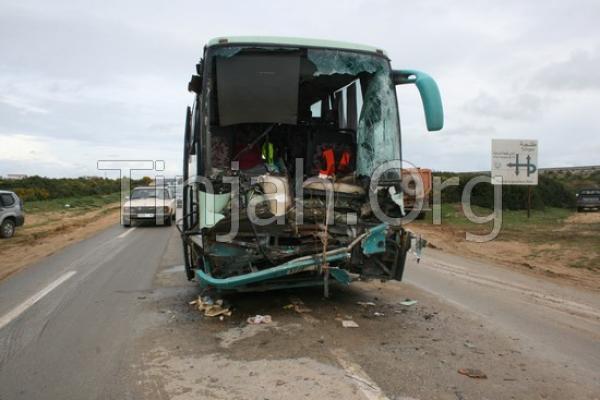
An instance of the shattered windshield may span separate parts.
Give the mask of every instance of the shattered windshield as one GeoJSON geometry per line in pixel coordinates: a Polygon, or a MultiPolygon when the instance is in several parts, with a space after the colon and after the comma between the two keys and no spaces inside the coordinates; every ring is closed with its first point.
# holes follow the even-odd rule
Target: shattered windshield
{"type": "MultiPolygon", "coordinates": [[[[400,158],[399,124],[395,91],[391,80],[389,62],[387,58],[373,54],[327,49],[224,47],[213,49],[213,82],[211,120],[213,149],[212,166],[227,165],[238,151],[248,145],[249,139],[243,145],[239,143],[243,136],[260,139],[256,146],[261,145],[260,133],[265,130],[265,124],[271,124],[303,127],[295,134],[306,135],[309,140],[315,137],[315,152],[311,148],[291,154],[318,159],[324,142],[333,145],[338,153],[340,148],[349,148],[352,168],[357,175],[369,176],[381,163],[400,158]],[[334,129],[341,135],[334,137],[334,129]]],[[[257,152],[250,164],[256,164],[261,157],[257,152]]],[[[313,146],[313,142],[307,140],[297,146],[313,146]]],[[[271,137],[284,129],[274,128],[271,137]]],[[[250,158],[246,151],[245,158],[250,158]]]]}
{"type": "Polygon", "coordinates": [[[391,160],[400,158],[399,123],[396,96],[391,80],[388,60],[384,58],[360,53],[332,50],[314,50],[308,49],[308,58],[314,63],[317,68],[315,75],[323,75],[346,74],[361,77],[361,85],[364,90],[362,97],[362,105],[358,122],[357,137],[357,174],[362,175],[370,175],[381,163],[391,160]]]}

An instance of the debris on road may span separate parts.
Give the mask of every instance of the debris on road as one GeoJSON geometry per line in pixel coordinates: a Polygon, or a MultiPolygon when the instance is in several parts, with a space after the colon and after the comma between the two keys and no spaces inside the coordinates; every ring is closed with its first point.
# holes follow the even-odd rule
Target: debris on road
{"type": "Polygon", "coordinates": [[[214,301],[211,297],[207,296],[201,297],[199,296],[197,300],[189,302],[190,305],[196,305],[199,311],[204,312],[205,316],[213,317],[220,316],[231,316],[232,314],[229,306],[224,304],[223,300],[221,299],[214,301]]]}
{"type": "Polygon", "coordinates": [[[351,320],[342,320],[342,326],[345,328],[358,328],[359,326],[355,321],[351,320]]]}
{"type": "Polygon", "coordinates": [[[381,312],[374,312],[373,315],[377,317],[381,317],[385,316],[385,314],[381,312]]]}
{"type": "Polygon", "coordinates": [[[290,304],[285,305],[283,308],[286,309],[292,309],[298,313],[307,313],[312,312],[312,310],[304,304],[304,303],[300,298],[296,297],[290,297],[290,304]]]}
{"type": "Polygon", "coordinates": [[[376,303],[372,302],[366,302],[358,301],[357,304],[365,307],[370,306],[376,306],[376,303]]]}
{"type": "Polygon", "coordinates": [[[294,306],[294,310],[298,313],[308,313],[313,311],[308,307],[303,304],[297,304],[295,305],[294,306]]]}
{"type": "Polygon", "coordinates": [[[407,306],[411,306],[417,304],[417,302],[416,300],[406,299],[406,300],[399,303],[402,305],[407,306]]]}
{"type": "Polygon", "coordinates": [[[422,239],[421,235],[419,235],[411,238],[411,248],[410,252],[415,255],[417,263],[419,263],[422,255],[422,252],[423,248],[427,247],[428,242],[424,239],[422,239]]]}
{"type": "Polygon", "coordinates": [[[467,376],[471,378],[482,379],[487,379],[487,375],[483,372],[481,370],[469,368],[460,368],[457,373],[467,376]]]}
{"type": "Polygon", "coordinates": [[[271,323],[273,318],[269,315],[255,315],[257,316],[250,317],[247,319],[247,323],[252,325],[267,324],[271,323]]]}

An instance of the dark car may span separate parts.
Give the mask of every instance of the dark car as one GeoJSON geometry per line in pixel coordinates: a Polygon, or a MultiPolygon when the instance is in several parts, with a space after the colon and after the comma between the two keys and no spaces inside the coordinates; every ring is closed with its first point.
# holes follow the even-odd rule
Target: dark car
{"type": "Polygon", "coordinates": [[[24,225],[24,215],[22,202],[18,196],[14,192],[8,191],[0,190],[0,238],[9,238],[13,236],[15,231],[15,227],[24,225]]]}
{"type": "Polygon", "coordinates": [[[577,199],[576,203],[577,207],[577,211],[579,212],[591,209],[600,209],[600,189],[582,189],[577,195],[577,199]]]}

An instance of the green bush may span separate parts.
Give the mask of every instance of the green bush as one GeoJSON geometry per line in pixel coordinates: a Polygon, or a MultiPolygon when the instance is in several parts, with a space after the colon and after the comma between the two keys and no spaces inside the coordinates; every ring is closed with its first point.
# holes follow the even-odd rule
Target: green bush
{"type": "MultiPolygon", "coordinates": [[[[532,186],[532,208],[537,209],[542,209],[546,207],[573,208],[575,205],[575,194],[566,187],[562,182],[555,178],[540,174],[537,186],[532,186]]],[[[459,177],[459,185],[445,188],[442,192],[442,202],[447,203],[453,203],[460,202],[464,188],[468,181],[477,176],[484,175],[489,176],[489,174],[461,173],[456,173],[440,172],[433,175],[441,178],[443,182],[452,177],[459,177]]],[[[503,209],[518,210],[527,208],[528,200],[528,190],[527,186],[512,185],[506,185],[502,187],[502,203],[503,209]]],[[[493,207],[494,191],[494,187],[489,183],[480,183],[475,186],[471,193],[471,203],[474,205],[487,208],[493,207]]]]}
{"type": "Polygon", "coordinates": [[[13,190],[23,201],[46,200],[50,197],[49,193],[46,189],[32,188],[17,188],[13,190]]]}
{"type": "MultiPolygon", "coordinates": [[[[120,191],[121,185],[119,179],[110,179],[98,177],[82,178],[49,178],[37,176],[34,176],[23,179],[17,180],[4,180],[0,179],[0,189],[5,190],[11,190],[18,194],[23,201],[32,201],[45,200],[69,197],[77,197],[95,195],[103,195],[115,193],[120,191]]],[[[149,178],[132,181],[132,187],[138,186],[146,183],[149,178]]]]}

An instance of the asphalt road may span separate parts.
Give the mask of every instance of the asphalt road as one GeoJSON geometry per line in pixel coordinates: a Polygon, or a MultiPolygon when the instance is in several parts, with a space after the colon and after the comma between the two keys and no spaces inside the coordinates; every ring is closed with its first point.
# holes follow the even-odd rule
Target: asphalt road
{"type": "MultiPolygon", "coordinates": [[[[526,342],[530,351],[548,362],[576,365],[586,372],[597,371],[600,364],[600,296],[596,293],[577,290],[572,287],[559,285],[540,278],[527,275],[480,261],[474,261],[429,249],[422,264],[417,267],[409,268],[405,277],[407,282],[446,300],[467,311],[482,316],[507,334],[526,342]]],[[[592,372],[591,377],[598,374],[592,372]]]]}
{"type": "Polygon", "coordinates": [[[69,275],[69,278],[9,322],[0,330],[0,399],[28,398],[33,399],[55,399],[100,398],[110,382],[114,384],[122,353],[128,351],[126,344],[136,330],[134,320],[139,311],[137,296],[150,288],[172,230],[152,227],[141,227],[126,231],[119,226],[115,226],[94,237],[65,249],[3,282],[0,287],[0,315],[4,316],[57,280],[69,275]]]}
{"type": "Polygon", "coordinates": [[[181,267],[180,245],[176,229],[170,227],[138,227],[128,230],[116,225],[91,238],[64,249],[0,283],[0,400],[25,399],[155,399],[240,398],[450,399],[571,398],[594,399],[600,398],[600,306],[598,294],[578,291],[485,264],[430,251],[419,265],[410,261],[406,283],[355,283],[349,288],[335,288],[331,300],[322,299],[320,290],[311,290],[230,296],[226,298],[233,306],[233,315],[222,320],[205,317],[187,303],[200,293],[195,284],[186,281],[181,267]],[[311,311],[302,314],[284,308],[291,296],[300,297],[311,311]],[[257,314],[271,314],[274,322],[267,326],[246,325],[245,318],[257,314]],[[481,368],[489,378],[473,379],[457,373],[457,368],[481,368]],[[360,328],[341,328],[340,319],[354,319],[360,328]],[[419,300],[416,306],[404,307],[398,303],[406,297],[419,300]],[[358,301],[372,301],[376,306],[359,306],[358,301]]]}

